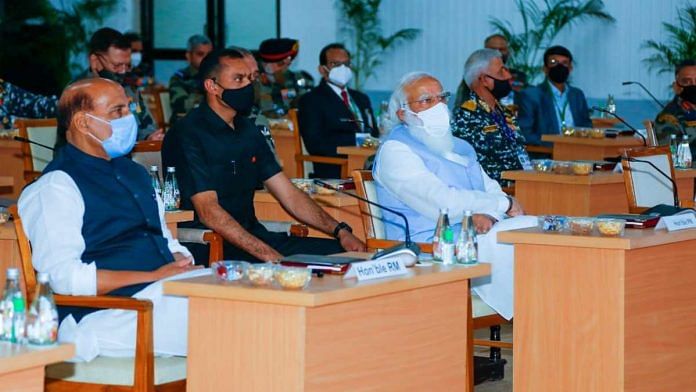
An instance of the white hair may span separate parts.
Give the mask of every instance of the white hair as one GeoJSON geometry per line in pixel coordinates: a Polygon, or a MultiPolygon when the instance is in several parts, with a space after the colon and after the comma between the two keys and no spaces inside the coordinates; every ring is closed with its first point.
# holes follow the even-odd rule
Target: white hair
{"type": "Polygon", "coordinates": [[[438,80],[432,74],[421,71],[406,73],[400,80],[399,83],[391,96],[388,107],[388,118],[384,128],[387,134],[394,127],[403,122],[398,118],[397,111],[406,105],[407,99],[405,91],[406,87],[422,79],[428,78],[438,80]]]}
{"type": "Polygon", "coordinates": [[[464,66],[464,78],[467,86],[471,87],[473,82],[487,69],[491,61],[495,58],[502,58],[501,54],[498,50],[486,48],[474,51],[467,59],[464,66]]]}

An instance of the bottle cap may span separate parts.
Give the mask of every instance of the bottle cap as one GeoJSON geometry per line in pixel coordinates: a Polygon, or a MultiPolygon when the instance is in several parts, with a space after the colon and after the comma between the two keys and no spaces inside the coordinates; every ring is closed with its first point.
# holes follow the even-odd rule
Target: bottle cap
{"type": "Polygon", "coordinates": [[[465,210],[464,212],[464,216],[472,216],[472,211],[470,210],[465,210]]]}
{"type": "Polygon", "coordinates": [[[440,208],[440,214],[448,214],[448,208],[440,208]]]}
{"type": "Polygon", "coordinates": [[[682,140],[684,141],[688,141],[688,135],[684,134],[683,136],[682,134],[682,140]]]}
{"type": "Polygon", "coordinates": [[[157,165],[152,165],[151,167],[150,165],[150,170],[151,172],[158,171],[159,169],[157,165]]]}
{"type": "Polygon", "coordinates": [[[17,279],[19,276],[19,270],[16,268],[8,268],[7,270],[7,274],[6,274],[8,279],[17,279]]]}
{"type": "Polygon", "coordinates": [[[175,167],[167,167],[167,172],[170,173],[175,172],[175,167]]]}
{"type": "Polygon", "coordinates": [[[37,275],[37,279],[39,283],[43,284],[47,284],[49,281],[49,274],[46,272],[39,272],[37,275]]]}

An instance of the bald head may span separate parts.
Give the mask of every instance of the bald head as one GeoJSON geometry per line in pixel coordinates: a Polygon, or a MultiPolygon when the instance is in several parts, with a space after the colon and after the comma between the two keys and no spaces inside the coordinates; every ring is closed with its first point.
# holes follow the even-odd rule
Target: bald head
{"type": "Polygon", "coordinates": [[[123,90],[121,86],[115,82],[107,79],[99,78],[89,78],[77,81],[67,86],[64,90],[60,98],[58,106],[58,120],[59,132],[66,132],[70,127],[75,113],[82,111],[88,112],[94,109],[95,103],[101,97],[103,97],[103,91],[109,91],[116,92],[118,89],[123,90]]]}

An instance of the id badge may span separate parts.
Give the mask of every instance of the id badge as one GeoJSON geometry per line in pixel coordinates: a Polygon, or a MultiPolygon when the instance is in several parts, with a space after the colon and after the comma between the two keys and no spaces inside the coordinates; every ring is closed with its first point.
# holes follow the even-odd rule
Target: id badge
{"type": "Polygon", "coordinates": [[[533,169],[528,153],[524,149],[520,149],[517,154],[518,158],[519,161],[523,169],[523,170],[528,171],[533,169]]]}

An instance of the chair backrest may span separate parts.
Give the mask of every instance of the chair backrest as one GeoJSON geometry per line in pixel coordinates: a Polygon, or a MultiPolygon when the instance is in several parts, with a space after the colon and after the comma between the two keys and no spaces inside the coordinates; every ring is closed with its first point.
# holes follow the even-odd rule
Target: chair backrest
{"type": "MultiPolygon", "coordinates": [[[[385,239],[386,237],[382,211],[379,207],[369,204],[363,201],[359,201],[358,203],[364,228],[366,234],[366,238],[385,239]]],[[[351,173],[356,187],[356,194],[361,197],[371,201],[377,202],[377,196],[375,183],[371,171],[363,170],[356,170],[351,173]]]]}
{"type": "Polygon", "coordinates": [[[8,209],[13,219],[14,223],[21,262],[21,274],[26,292],[27,303],[31,303],[36,287],[36,276],[32,261],[32,253],[30,243],[23,228],[20,216],[19,217],[17,205],[11,205],[8,209]]]}
{"type": "Polygon", "coordinates": [[[161,92],[166,91],[163,86],[149,86],[144,88],[141,94],[144,101],[153,117],[154,120],[159,128],[164,128],[166,124],[166,121],[160,95],[161,92]]]}
{"type": "Polygon", "coordinates": [[[643,123],[645,127],[646,131],[646,137],[647,145],[650,147],[655,147],[659,145],[659,141],[658,143],[656,132],[655,134],[654,124],[652,120],[644,120],[643,123]]]}
{"type": "MultiPolygon", "coordinates": [[[[15,121],[19,136],[44,145],[51,147],[55,145],[57,137],[57,121],[54,117],[47,119],[19,119],[15,121]]],[[[27,143],[23,143],[21,148],[23,155],[24,177],[26,181],[30,181],[39,176],[45,168],[53,159],[53,151],[49,149],[33,144],[27,143]]]]}
{"type": "Polygon", "coordinates": [[[171,104],[170,94],[168,90],[159,91],[160,103],[162,110],[163,118],[165,129],[168,129],[170,125],[169,121],[170,121],[172,115],[171,104]]]}
{"type": "Polygon", "coordinates": [[[149,171],[150,167],[154,165],[158,166],[160,178],[163,178],[163,171],[161,155],[162,141],[141,141],[136,143],[136,144],[131,152],[131,157],[133,161],[143,166],[149,171]]]}
{"type": "MultiPolygon", "coordinates": [[[[633,213],[639,213],[658,204],[672,205],[674,201],[672,183],[653,167],[646,163],[623,160],[624,181],[628,200],[629,211],[633,213]]],[[[673,179],[676,179],[669,146],[651,147],[639,149],[627,149],[624,153],[626,157],[639,159],[650,162],[673,179]]]]}
{"type": "MultiPolygon", "coordinates": [[[[294,145],[295,155],[304,156],[309,155],[301,136],[298,117],[298,109],[294,108],[288,111],[288,115],[293,127],[294,145]]],[[[296,168],[297,178],[306,178],[314,169],[313,163],[310,161],[306,161],[296,160],[296,168]]]]}

